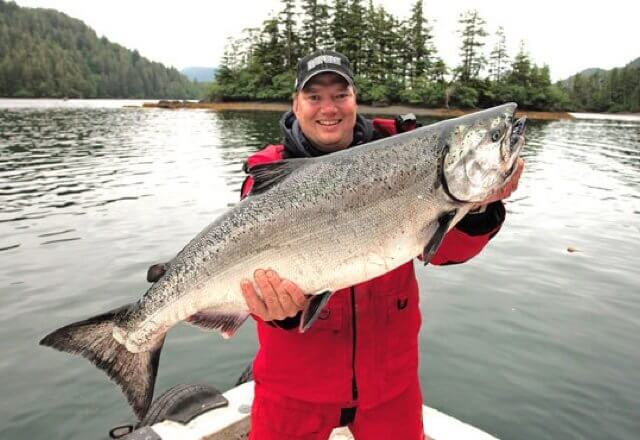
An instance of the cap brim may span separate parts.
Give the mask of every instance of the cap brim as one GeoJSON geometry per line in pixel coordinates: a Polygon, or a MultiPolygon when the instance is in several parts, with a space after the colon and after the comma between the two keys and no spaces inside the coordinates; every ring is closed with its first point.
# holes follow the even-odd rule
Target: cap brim
{"type": "Polygon", "coordinates": [[[315,72],[306,78],[297,88],[298,91],[303,89],[308,82],[314,77],[322,73],[334,73],[340,75],[344,79],[345,79],[350,86],[354,86],[354,83],[350,76],[347,75],[347,74],[336,69],[322,69],[315,72]]]}

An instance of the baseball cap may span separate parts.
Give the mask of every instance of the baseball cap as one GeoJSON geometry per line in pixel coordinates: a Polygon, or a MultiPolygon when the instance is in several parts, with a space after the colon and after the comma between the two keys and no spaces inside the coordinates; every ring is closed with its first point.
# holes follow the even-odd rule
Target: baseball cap
{"type": "Polygon", "coordinates": [[[328,72],[332,72],[341,76],[347,81],[349,85],[354,86],[354,82],[353,75],[348,58],[339,52],[328,50],[318,50],[300,59],[297,64],[297,75],[295,83],[295,90],[300,91],[312,77],[318,74],[328,72]]]}

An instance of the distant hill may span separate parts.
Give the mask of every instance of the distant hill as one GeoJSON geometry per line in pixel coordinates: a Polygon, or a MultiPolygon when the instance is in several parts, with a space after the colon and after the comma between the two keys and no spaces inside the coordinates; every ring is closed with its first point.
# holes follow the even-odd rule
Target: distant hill
{"type": "Polygon", "coordinates": [[[623,66],[609,70],[597,68],[586,69],[562,81],[558,85],[566,91],[570,100],[570,107],[579,111],[604,112],[640,112],[640,57],[623,66]]]}
{"type": "Polygon", "coordinates": [[[215,75],[217,69],[210,67],[188,67],[181,70],[180,72],[191,80],[201,82],[213,82],[215,75]]]}
{"type": "Polygon", "coordinates": [[[637,58],[625,66],[625,67],[640,68],[640,57],[637,58]]]}
{"type": "Polygon", "coordinates": [[[598,74],[602,73],[605,73],[606,71],[605,69],[597,68],[589,68],[577,73],[583,76],[589,76],[598,74]]]}
{"type": "MultiPolygon", "coordinates": [[[[581,71],[563,80],[557,81],[560,83],[565,85],[567,84],[571,84],[572,80],[576,75],[580,75],[583,77],[589,77],[594,75],[603,74],[610,72],[610,70],[606,70],[601,68],[594,67],[588,68],[581,71]]],[[[640,57],[636,58],[636,59],[624,66],[624,68],[640,68],[640,57]]],[[[619,69],[623,67],[617,68],[619,69]]]]}
{"type": "Polygon", "coordinates": [[[98,38],[95,32],[81,21],[51,9],[23,8],[15,4],[0,0],[0,96],[12,97],[129,98],[171,98],[176,99],[197,98],[200,92],[194,84],[176,70],[144,58],[136,50],[132,51],[109,41],[106,37],[98,38]]]}

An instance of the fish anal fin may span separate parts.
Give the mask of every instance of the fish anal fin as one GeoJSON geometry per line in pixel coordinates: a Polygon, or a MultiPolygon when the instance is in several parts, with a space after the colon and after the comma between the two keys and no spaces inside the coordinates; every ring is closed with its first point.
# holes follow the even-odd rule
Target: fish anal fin
{"type": "Polygon", "coordinates": [[[253,179],[253,184],[250,191],[251,196],[264,192],[287,178],[292,173],[311,159],[305,158],[296,158],[255,165],[248,170],[253,179]]]}
{"type": "Polygon", "coordinates": [[[240,326],[241,326],[250,314],[247,312],[223,312],[212,309],[204,309],[188,317],[185,321],[195,326],[208,330],[214,330],[220,332],[225,339],[231,338],[240,326]]]}
{"type": "Polygon", "coordinates": [[[437,219],[437,227],[435,232],[424,247],[422,254],[422,259],[425,266],[428,264],[435,254],[441,244],[443,239],[457,212],[457,209],[443,214],[437,219]]]}
{"type": "Polygon", "coordinates": [[[309,329],[311,326],[319,316],[324,307],[329,300],[333,292],[329,290],[324,290],[312,296],[303,310],[300,321],[299,330],[302,333],[309,329]]]}

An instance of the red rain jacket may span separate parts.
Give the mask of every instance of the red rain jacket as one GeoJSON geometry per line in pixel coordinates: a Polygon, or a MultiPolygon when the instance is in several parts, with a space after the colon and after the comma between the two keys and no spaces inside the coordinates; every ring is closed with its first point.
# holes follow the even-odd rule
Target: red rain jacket
{"type": "MultiPolygon", "coordinates": [[[[348,407],[356,406],[366,409],[393,398],[418,379],[418,335],[421,324],[418,287],[412,260],[379,277],[335,292],[312,327],[302,335],[294,324],[285,327],[279,322],[265,322],[255,316],[260,346],[252,367],[257,389],[264,393],[273,393],[304,401],[323,403],[335,403],[348,407]]],[[[436,265],[461,263],[478,254],[500,227],[503,217],[497,223],[494,229],[481,234],[469,235],[456,227],[448,232],[430,263],[436,265]]],[[[283,159],[284,145],[270,145],[249,157],[246,164],[248,169],[257,164],[272,162],[283,159]]],[[[375,130],[383,136],[396,134],[395,120],[373,119],[375,130]]],[[[249,192],[253,182],[250,175],[242,185],[241,196],[245,197],[249,192]]]]}

